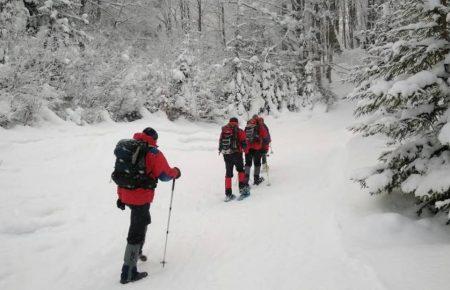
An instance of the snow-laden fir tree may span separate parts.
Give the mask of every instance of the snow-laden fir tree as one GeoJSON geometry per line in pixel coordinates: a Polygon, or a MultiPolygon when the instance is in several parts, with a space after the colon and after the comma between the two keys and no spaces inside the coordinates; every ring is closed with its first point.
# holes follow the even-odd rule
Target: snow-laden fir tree
{"type": "Polygon", "coordinates": [[[388,21],[389,25],[384,24],[380,25],[381,29],[375,40],[375,44],[370,47],[364,66],[356,69],[354,79],[358,86],[350,97],[358,102],[355,114],[362,119],[361,123],[355,125],[352,129],[366,136],[375,135],[385,135],[388,139],[388,150],[380,155],[378,164],[360,173],[354,178],[372,194],[396,192],[411,193],[426,206],[434,210],[448,211],[450,200],[450,148],[448,143],[442,143],[439,139],[439,135],[449,116],[450,89],[444,73],[444,60],[450,51],[447,17],[449,10],[447,0],[398,0],[389,2],[388,14],[379,21],[388,21]]]}
{"type": "Polygon", "coordinates": [[[276,97],[275,84],[276,80],[273,66],[269,63],[263,63],[262,82],[262,97],[264,101],[264,111],[269,114],[277,111],[278,105],[276,97]]]}

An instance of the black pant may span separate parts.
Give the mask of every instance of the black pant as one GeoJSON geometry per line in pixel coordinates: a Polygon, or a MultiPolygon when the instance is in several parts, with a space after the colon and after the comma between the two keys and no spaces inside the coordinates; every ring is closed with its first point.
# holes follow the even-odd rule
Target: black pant
{"type": "Polygon", "coordinates": [[[251,167],[253,162],[254,166],[255,164],[255,167],[260,167],[261,165],[261,161],[262,155],[263,150],[260,150],[250,149],[248,154],[245,155],[245,166],[247,167],[251,167]]]}
{"type": "Polygon", "coordinates": [[[147,228],[147,227],[151,222],[151,218],[149,210],[150,208],[150,203],[142,205],[127,205],[130,207],[131,211],[130,221],[130,225],[128,233],[127,242],[130,244],[144,244],[147,228]]]}
{"type": "Polygon", "coordinates": [[[224,158],[226,169],[226,177],[231,178],[233,177],[233,170],[235,166],[238,172],[244,172],[244,167],[242,153],[236,152],[237,153],[229,154],[224,154],[224,158]]]}

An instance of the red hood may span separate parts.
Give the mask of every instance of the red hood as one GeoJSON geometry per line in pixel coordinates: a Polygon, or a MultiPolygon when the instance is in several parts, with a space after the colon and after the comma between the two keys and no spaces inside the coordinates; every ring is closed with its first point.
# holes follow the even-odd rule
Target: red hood
{"type": "Polygon", "coordinates": [[[133,137],[133,139],[141,141],[143,141],[147,142],[150,146],[157,147],[157,142],[151,137],[144,133],[135,133],[133,137]]]}

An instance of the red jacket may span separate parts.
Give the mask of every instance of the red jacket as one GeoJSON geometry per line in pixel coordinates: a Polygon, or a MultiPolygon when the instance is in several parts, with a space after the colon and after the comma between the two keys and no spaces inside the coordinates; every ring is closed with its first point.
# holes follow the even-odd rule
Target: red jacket
{"type": "MultiPolygon", "coordinates": [[[[152,147],[146,157],[146,169],[147,173],[150,177],[164,181],[169,181],[177,177],[178,171],[168,165],[167,161],[162,152],[157,149],[156,141],[151,137],[143,133],[134,133],[133,139],[147,142],[152,147]]],[[[118,187],[117,192],[120,200],[124,203],[130,205],[141,205],[152,202],[154,197],[154,189],[141,189],[141,188],[133,190],[118,187]]]]}
{"type": "MultiPolygon", "coordinates": [[[[238,137],[237,135],[238,141],[238,151],[239,153],[248,152],[248,145],[245,133],[245,131],[244,131],[238,127],[238,137]]],[[[229,122],[226,126],[230,126],[235,127],[233,126],[238,126],[238,123],[234,122],[229,122]]],[[[219,139],[219,151],[220,149],[220,145],[222,141],[222,137],[223,132],[221,132],[219,139]]]]}
{"type": "Polygon", "coordinates": [[[267,132],[267,136],[265,140],[263,140],[263,150],[268,151],[269,151],[271,140],[271,138],[269,130],[266,124],[265,124],[263,119],[261,117],[263,127],[264,127],[267,132]]]}
{"type": "Polygon", "coordinates": [[[260,118],[257,119],[252,119],[248,122],[258,123],[258,134],[259,138],[251,143],[250,143],[248,139],[247,141],[249,144],[249,149],[260,150],[262,149],[267,150],[270,142],[270,136],[266,126],[260,118]]]}

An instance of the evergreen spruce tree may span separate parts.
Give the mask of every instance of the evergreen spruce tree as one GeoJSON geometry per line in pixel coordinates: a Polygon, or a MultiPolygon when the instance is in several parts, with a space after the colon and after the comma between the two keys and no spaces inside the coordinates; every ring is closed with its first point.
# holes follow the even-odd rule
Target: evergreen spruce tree
{"type": "Polygon", "coordinates": [[[385,135],[388,139],[388,150],[379,156],[379,163],[353,178],[372,194],[397,192],[412,193],[424,205],[418,210],[419,215],[423,207],[428,206],[434,211],[448,211],[450,200],[450,148],[448,144],[442,144],[438,137],[447,119],[450,97],[450,88],[443,76],[445,75],[443,62],[450,51],[447,17],[449,6],[446,0],[435,1],[413,0],[389,1],[388,15],[380,20],[390,22],[377,25],[380,29],[373,45],[369,48],[365,66],[357,68],[353,77],[358,86],[351,95],[351,99],[359,101],[354,115],[362,118],[362,122],[351,129],[366,136],[375,135],[385,135]]]}

